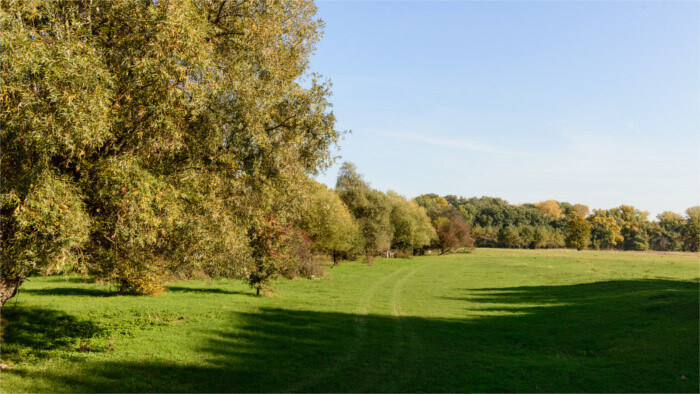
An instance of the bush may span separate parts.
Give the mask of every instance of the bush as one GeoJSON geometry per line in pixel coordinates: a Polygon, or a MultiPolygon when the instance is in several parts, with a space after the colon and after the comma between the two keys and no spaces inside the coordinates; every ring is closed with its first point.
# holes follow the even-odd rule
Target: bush
{"type": "Polygon", "coordinates": [[[324,259],[320,256],[314,255],[313,250],[313,243],[307,233],[299,229],[293,229],[285,236],[285,254],[280,257],[280,276],[290,279],[295,279],[299,277],[310,278],[317,278],[324,275],[325,268],[324,259]]]}
{"type": "Polygon", "coordinates": [[[507,248],[518,248],[521,246],[521,242],[520,233],[517,227],[512,225],[510,225],[503,228],[499,233],[499,242],[500,246],[507,248]]]}
{"type": "Polygon", "coordinates": [[[446,253],[450,251],[464,247],[474,247],[474,240],[471,235],[469,226],[459,217],[456,217],[452,219],[443,218],[438,222],[436,231],[438,237],[437,246],[442,254],[446,253]]]}
{"type": "Polygon", "coordinates": [[[413,258],[413,253],[409,250],[401,249],[394,251],[394,256],[395,258],[399,258],[408,259],[413,258]]]}

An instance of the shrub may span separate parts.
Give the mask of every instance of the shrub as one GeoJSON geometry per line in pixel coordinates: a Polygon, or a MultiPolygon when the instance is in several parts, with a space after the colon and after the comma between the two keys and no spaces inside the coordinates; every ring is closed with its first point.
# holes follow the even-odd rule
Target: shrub
{"type": "Polygon", "coordinates": [[[471,235],[469,226],[460,217],[456,217],[452,219],[441,218],[439,221],[436,229],[438,238],[437,242],[437,246],[442,254],[446,253],[455,249],[474,246],[474,241],[471,235]]]}

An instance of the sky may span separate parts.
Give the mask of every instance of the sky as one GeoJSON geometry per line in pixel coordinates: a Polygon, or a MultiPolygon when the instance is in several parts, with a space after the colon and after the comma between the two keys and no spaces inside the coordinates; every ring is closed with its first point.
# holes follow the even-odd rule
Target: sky
{"type": "Polygon", "coordinates": [[[395,191],[409,198],[425,193],[499,197],[515,204],[551,199],[586,204],[592,209],[630,204],[651,214],[652,218],[663,211],[684,212],[687,207],[700,204],[700,2],[593,2],[356,1],[318,1],[318,15],[326,22],[325,33],[311,61],[311,68],[333,82],[332,101],[339,129],[350,130],[335,152],[338,157],[336,164],[316,179],[333,187],[341,162],[352,161],[375,189],[395,191]]]}

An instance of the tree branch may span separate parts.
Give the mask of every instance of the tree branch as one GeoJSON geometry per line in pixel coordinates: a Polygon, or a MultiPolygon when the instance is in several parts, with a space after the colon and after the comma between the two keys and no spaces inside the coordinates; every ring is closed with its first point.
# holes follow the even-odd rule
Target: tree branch
{"type": "Polygon", "coordinates": [[[222,1],[218,9],[216,18],[212,22],[213,24],[217,24],[219,23],[222,11],[227,1],[228,0],[222,0],[222,1]]]}
{"type": "Polygon", "coordinates": [[[285,123],[288,121],[296,117],[296,115],[291,115],[278,124],[272,127],[268,128],[265,129],[266,132],[272,131],[278,128],[283,127],[287,127],[289,126],[285,123]]]}

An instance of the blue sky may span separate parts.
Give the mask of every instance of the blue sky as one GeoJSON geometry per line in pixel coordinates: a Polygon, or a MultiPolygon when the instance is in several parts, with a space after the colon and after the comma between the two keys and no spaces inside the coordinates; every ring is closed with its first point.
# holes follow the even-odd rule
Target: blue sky
{"type": "Polygon", "coordinates": [[[319,2],[319,15],[326,23],[326,31],[311,62],[311,69],[332,80],[334,109],[339,128],[353,130],[340,145],[338,163],[317,179],[333,187],[340,162],[353,161],[373,187],[413,197],[425,193],[502,197],[512,203],[535,202],[548,199],[586,204],[592,208],[609,208],[625,203],[650,212],[652,217],[665,210],[683,212],[687,207],[700,204],[700,2],[368,2],[319,2]]]}

